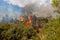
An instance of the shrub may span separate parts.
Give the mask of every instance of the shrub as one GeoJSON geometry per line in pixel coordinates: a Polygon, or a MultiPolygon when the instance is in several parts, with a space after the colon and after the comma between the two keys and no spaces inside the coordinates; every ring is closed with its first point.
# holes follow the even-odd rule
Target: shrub
{"type": "Polygon", "coordinates": [[[37,33],[37,31],[32,27],[26,27],[22,25],[20,26],[19,24],[18,26],[14,24],[13,24],[3,23],[5,24],[0,24],[1,25],[0,28],[0,40],[20,40],[24,38],[25,36],[27,40],[28,39],[32,39],[31,38],[33,35],[35,37],[37,33]]]}
{"type": "Polygon", "coordinates": [[[55,19],[53,18],[49,23],[45,24],[45,26],[43,28],[43,33],[45,36],[45,40],[60,40],[60,18],[55,19]]]}

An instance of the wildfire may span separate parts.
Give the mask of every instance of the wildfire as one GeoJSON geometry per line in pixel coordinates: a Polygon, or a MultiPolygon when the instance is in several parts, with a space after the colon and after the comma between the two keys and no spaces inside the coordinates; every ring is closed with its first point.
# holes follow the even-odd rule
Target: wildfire
{"type": "MultiPolygon", "coordinates": [[[[30,26],[31,24],[31,17],[28,17],[26,21],[25,26],[30,26]]],[[[20,18],[20,22],[23,23],[25,18],[22,16],[20,18]]]]}
{"type": "Polygon", "coordinates": [[[32,25],[31,24],[31,18],[30,16],[27,20],[25,25],[28,26],[32,25]]]}

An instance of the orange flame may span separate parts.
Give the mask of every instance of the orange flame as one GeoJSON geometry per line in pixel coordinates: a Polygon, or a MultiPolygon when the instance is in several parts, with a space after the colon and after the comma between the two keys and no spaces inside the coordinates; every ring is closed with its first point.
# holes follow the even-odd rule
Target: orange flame
{"type": "Polygon", "coordinates": [[[26,22],[26,26],[30,26],[31,24],[31,17],[29,17],[26,22]]]}

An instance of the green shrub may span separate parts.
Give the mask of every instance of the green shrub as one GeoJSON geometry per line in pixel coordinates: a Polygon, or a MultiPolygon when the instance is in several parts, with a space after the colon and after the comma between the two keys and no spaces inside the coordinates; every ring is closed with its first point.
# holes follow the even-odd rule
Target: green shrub
{"type": "Polygon", "coordinates": [[[22,25],[21,26],[19,25],[17,26],[16,24],[12,24],[4,23],[5,24],[0,24],[1,25],[0,28],[0,40],[20,40],[24,38],[22,37],[26,37],[27,39],[31,39],[32,35],[33,36],[35,37],[37,33],[37,31],[32,27],[26,27],[22,25]]]}
{"type": "Polygon", "coordinates": [[[45,26],[43,28],[43,34],[46,35],[45,38],[45,40],[60,40],[60,18],[55,19],[53,18],[49,23],[45,24],[45,26]]]}
{"type": "Polygon", "coordinates": [[[44,24],[44,25],[42,29],[42,31],[40,30],[42,32],[38,33],[37,34],[37,30],[36,30],[31,26],[27,27],[21,24],[16,24],[2,23],[0,25],[0,40],[30,40],[28,39],[35,40],[60,40],[60,18],[54,19],[53,17],[48,23],[44,24]]]}

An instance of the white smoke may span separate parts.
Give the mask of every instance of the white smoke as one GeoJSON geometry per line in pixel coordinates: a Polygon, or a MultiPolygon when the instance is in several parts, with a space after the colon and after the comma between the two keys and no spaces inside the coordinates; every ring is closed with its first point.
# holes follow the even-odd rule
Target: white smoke
{"type": "Polygon", "coordinates": [[[41,5],[44,4],[46,4],[46,1],[51,1],[49,0],[3,0],[6,2],[10,4],[19,6],[20,7],[24,7],[26,5],[30,3],[37,3],[41,5]]]}

